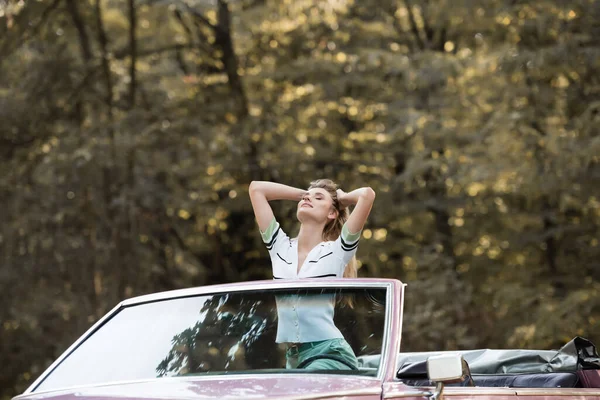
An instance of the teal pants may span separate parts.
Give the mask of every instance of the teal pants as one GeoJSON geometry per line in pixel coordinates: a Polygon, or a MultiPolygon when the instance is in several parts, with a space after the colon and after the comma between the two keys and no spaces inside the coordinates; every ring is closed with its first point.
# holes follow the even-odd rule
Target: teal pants
{"type": "MultiPolygon", "coordinates": [[[[330,339],[321,341],[311,342],[304,343],[297,347],[291,347],[286,352],[286,369],[293,369],[298,367],[303,361],[311,357],[326,354],[332,355],[341,358],[351,365],[358,367],[357,359],[350,345],[343,339],[330,339]]],[[[314,361],[302,368],[309,370],[351,370],[348,366],[341,362],[336,360],[321,358],[314,361]]]]}

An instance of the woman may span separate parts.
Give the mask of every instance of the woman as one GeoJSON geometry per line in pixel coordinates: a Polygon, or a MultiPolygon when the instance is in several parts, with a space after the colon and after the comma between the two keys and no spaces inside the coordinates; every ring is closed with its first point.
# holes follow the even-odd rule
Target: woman
{"type": "MultiPolygon", "coordinates": [[[[274,279],[291,279],[341,277],[356,277],[356,265],[355,256],[361,232],[374,202],[375,193],[370,187],[360,188],[345,194],[332,180],[323,179],[312,182],[308,191],[272,182],[254,181],[250,184],[249,194],[262,237],[271,257],[274,279]],[[300,223],[300,229],[297,237],[291,240],[282,230],[269,204],[273,200],[297,200],[297,217],[300,223]],[[355,206],[350,215],[347,208],[351,205],[355,206]]],[[[286,352],[287,368],[326,369],[356,369],[357,363],[354,353],[333,321],[334,307],[334,296],[322,296],[316,301],[293,296],[277,299],[278,319],[277,343],[286,343],[288,347],[286,352]]]]}

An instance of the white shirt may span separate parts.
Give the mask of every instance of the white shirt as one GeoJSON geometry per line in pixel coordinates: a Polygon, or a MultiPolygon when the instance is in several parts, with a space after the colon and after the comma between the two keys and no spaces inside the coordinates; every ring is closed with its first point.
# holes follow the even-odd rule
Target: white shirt
{"type": "MultiPolygon", "coordinates": [[[[281,228],[278,222],[274,219],[265,233],[261,232],[263,239],[271,258],[274,279],[342,278],[345,267],[356,253],[360,234],[350,234],[345,225],[338,240],[323,242],[313,248],[307,255],[302,266],[298,272],[298,243],[296,239],[291,239],[281,228]]],[[[277,297],[278,319],[277,343],[292,342],[303,343],[344,337],[333,322],[335,299],[335,295],[331,294],[304,296],[294,295],[277,297]]]]}

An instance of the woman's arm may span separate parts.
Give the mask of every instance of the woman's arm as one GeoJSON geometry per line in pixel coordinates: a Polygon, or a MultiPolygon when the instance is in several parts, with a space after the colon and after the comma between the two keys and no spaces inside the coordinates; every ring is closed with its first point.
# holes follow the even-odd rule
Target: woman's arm
{"type": "Polygon", "coordinates": [[[351,233],[357,233],[361,231],[369,215],[376,196],[374,191],[369,187],[365,187],[356,189],[348,193],[343,192],[341,189],[338,189],[338,200],[342,206],[347,207],[351,205],[355,205],[346,224],[347,229],[351,233]]]}
{"type": "Polygon", "coordinates": [[[300,201],[307,190],[304,190],[277,183],[265,181],[251,181],[249,188],[249,194],[254,212],[259,228],[262,232],[266,231],[274,217],[273,212],[268,202],[272,200],[289,200],[300,201]]]}

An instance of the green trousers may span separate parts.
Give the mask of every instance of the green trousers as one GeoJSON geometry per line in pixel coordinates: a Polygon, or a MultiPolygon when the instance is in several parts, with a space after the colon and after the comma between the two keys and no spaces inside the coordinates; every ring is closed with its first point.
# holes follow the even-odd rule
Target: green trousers
{"type": "MultiPolygon", "coordinates": [[[[330,339],[321,341],[311,342],[304,343],[297,347],[288,348],[286,352],[286,369],[293,369],[298,367],[303,361],[314,356],[325,354],[336,356],[342,359],[351,365],[358,367],[357,359],[350,345],[343,339],[330,339]]],[[[308,370],[351,370],[348,366],[341,362],[336,360],[324,358],[319,358],[302,367],[308,370]]]]}

